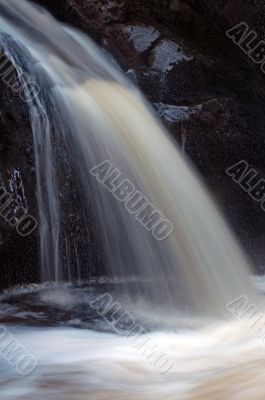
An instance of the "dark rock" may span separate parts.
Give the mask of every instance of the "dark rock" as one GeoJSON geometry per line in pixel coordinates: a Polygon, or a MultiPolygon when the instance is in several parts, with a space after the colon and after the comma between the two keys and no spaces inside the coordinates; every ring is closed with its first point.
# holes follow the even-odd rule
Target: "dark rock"
{"type": "MultiPolygon", "coordinates": [[[[256,1],[250,6],[241,0],[187,0],[183,1],[171,0],[160,1],[156,0],[56,0],[35,0],[39,4],[46,6],[56,17],[81,29],[90,35],[109,51],[132,80],[139,85],[181,147],[183,153],[193,161],[249,253],[258,266],[263,260],[263,242],[265,238],[265,214],[255,202],[226,175],[225,169],[243,158],[265,177],[264,130],[264,75],[225,35],[226,30],[243,19],[263,37],[265,29],[262,22],[265,6],[256,1]]],[[[1,159],[0,166],[4,182],[8,189],[11,181],[16,195],[20,192],[14,177],[18,171],[25,195],[24,201],[34,215],[36,208],[34,193],[34,176],[30,128],[25,107],[17,97],[3,88],[0,97],[1,125],[0,144],[1,159]]],[[[3,243],[0,249],[3,262],[3,283],[16,283],[24,277],[28,280],[36,280],[36,237],[25,240],[17,237],[13,230],[1,224],[3,243]]]]}
{"type": "MultiPolygon", "coordinates": [[[[136,0],[129,2],[86,2],[90,7],[83,7],[84,2],[80,1],[79,24],[86,32],[90,33],[114,55],[125,71],[133,71],[134,79],[155,107],[161,117],[185,152],[194,162],[240,238],[257,265],[264,261],[260,245],[265,237],[265,216],[261,209],[225,174],[226,169],[238,160],[244,159],[265,174],[264,165],[264,152],[260,150],[264,143],[264,118],[263,113],[264,91],[264,77],[259,70],[224,34],[227,29],[244,19],[262,35],[263,29],[260,23],[265,6],[251,7],[241,1],[191,0],[182,1],[166,0],[162,3],[156,0],[136,0]],[[118,12],[113,12],[117,6],[118,12]]],[[[64,14],[72,24],[77,22],[68,14],[64,14]]]]}
{"type": "MultiPolygon", "coordinates": [[[[34,165],[32,143],[32,138],[31,129],[26,106],[18,95],[1,79],[0,82],[0,117],[0,140],[1,146],[0,169],[0,186],[5,188],[11,195],[13,200],[11,214],[16,217],[16,205],[23,206],[32,216],[37,216],[35,196],[35,175],[32,169],[34,165]]],[[[38,281],[39,274],[38,267],[37,244],[38,232],[36,231],[27,237],[21,237],[17,232],[15,226],[12,226],[0,215],[0,226],[1,238],[0,249],[1,267],[0,288],[24,282],[38,281]]]]}

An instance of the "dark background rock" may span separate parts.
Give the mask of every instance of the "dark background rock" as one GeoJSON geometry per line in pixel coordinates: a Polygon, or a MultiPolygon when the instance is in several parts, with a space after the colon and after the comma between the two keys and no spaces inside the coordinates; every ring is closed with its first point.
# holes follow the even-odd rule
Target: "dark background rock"
{"type": "MultiPolygon", "coordinates": [[[[26,105],[16,93],[1,79],[0,86],[0,186],[3,186],[12,196],[15,201],[35,217],[37,217],[37,213],[35,197],[35,174],[33,154],[31,128],[26,105]]],[[[39,277],[37,248],[38,236],[37,230],[28,237],[22,237],[17,233],[16,228],[11,226],[0,215],[0,232],[1,236],[0,251],[1,266],[0,287],[5,287],[18,284],[22,282],[32,282],[37,281],[39,277]]],[[[15,208],[12,215],[16,215],[15,208]]]]}
{"type": "Polygon", "coordinates": [[[257,2],[201,0],[167,0],[162,3],[156,0],[112,1],[66,1],[61,4],[42,0],[42,4],[48,4],[52,12],[61,19],[79,27],[91,35],[112,53],[123,68],[139,85],[187,156],[191,158],[203,177],[214,196],[257,267],[261,269],[264,257],[263,244],[265,237],[265,216],[261,208],[226,175],[225,170],[237,161],[244,159],[263,176],[265,176],[263,145],[265,140],[263,107],[264,97],[264,77],[259,68],[225,36],[225,31],[243,19],[262,36],[264,29],[262,22],[264,7],[257,2]]]}
{"type": "MultiPolygon", "coordinates": [[[[264,76],[256,65],[226,37],[225,31],[244,19],[263,39],[264,29],[263,18],[265,6],[256,1],[248,2],[241,0],[228,1],[204,0],[166,1],[148,0],[119,1],[89,0],[38,0],[37,3],[45,6],[58,18],[85,31],[112,54],[130,78],[138,84],[154,107],[187,158],[191,158],[197,168],[257,267],[261,272],[264,258],[263,245],[265,238],[265,212],[225,174],[226,169],[243,158],[265,178],[264,131],[264,76]]],[[[22,178],[28,202],[32,202],[32,210],[36,210],[32,183],[32,154],[30,142],[30,130],[23,106],[9,94],[7,103],[5,97],[1,98],[0,109],[2,114],[1,131],[3,142],[13,140],[13,146],[4,147],[1,172],[18,169],[22,178]]],[[[28,258],[28,264],[23,262],[21,275],[33,280],[37,277],[35,272],[36,241],[30,244],[34,257],[29,259],[25,254],[24,242],[18,238],[12,239],[12,252],[7,244],[6,233],[4,231],[2,249],[5,261],[4,280],[17,282],[20,278],[18,259],[28,258]]]]}

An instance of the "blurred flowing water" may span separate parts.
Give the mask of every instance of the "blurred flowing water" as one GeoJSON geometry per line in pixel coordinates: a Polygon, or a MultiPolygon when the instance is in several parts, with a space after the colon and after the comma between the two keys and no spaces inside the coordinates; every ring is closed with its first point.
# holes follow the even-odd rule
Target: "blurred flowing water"
{"type": "MultiPolygon", "coordinates": [[[[170,367],[166,373],[161,374],[160,369],[154,367],[143,353],[132,345],[126,336],[117,334],[90,306],[91,302],[104,293],[111,293],[115,299],[122,285],[128,287],[131,282],[102,279],[98,281],[92,280],[82,284],[63,284],[58,286],[53,283],[10,289],[1,295],[0,316],[2,322],[8,329],[38,360],[38,366],[30,376],[22,376],[2,358],[0,358],[0,379],[1,397],[5,400],[43,400],[47,398],[55,400],[109,399],[122,400],[138,398],[142,400],[151,400],[156,394],[160,399],[219,400],[242,400],[252,398],[256,400],[263,400],[265,387],[264,372],[265,357],[264,340],[254,335],[246,321],[212,321],[203,327],[181,326],[174,330],[155,325],[153,319],[148,322],[139,312],[133,316],[148,330],[142,339],[149,338],[153,344],[160,346],[167,357],[170,367]]],[[[265,280],[257,280],[259,291],[265,292],[265,280]]],[[[123,326],[125,332],[129,327],[123,326]]]]}
{"type": "MultiPolygon", "coordinates": [[[[23,0],[0,0],[0,43],[18,70],[22,66],[41,89],[40,95],[27,104],[32,127],[37,180],[37,196],[39,215],[40,253],[43,286],[20,289],[2,295],[1,319],[12,331],[38,358],[39,364],[35,372],[27,378],[18,376],[1,360],[1,395],[4,400],[23,399],[128,399],[132,398],[151,399],[156,393],[162,399],[227,399],[262,398],[264,354],[263,343],[246,330],[244,323],[232,321],[226,310],[226,304],[243,295],[252,303],[263,308],[263,302],[250,281],[250,268],[236,241],[212,202],[203,185],[176,148],[140,93],[94,44],[91,40],[81,33],[57,22],[41,8],[23,0]],[[106,274],[114,280],[84,282],[78,263],[72,264],[69,254],[74,248],[75,260],[79,258],[78,247],[67,233],[62,219],[64,201],[60,189],[60,182],[65,171],[70,173],[72,167],[80,183],[86,216],[93,211],[102,236],[102,248],[107,268],[106,274]],[[133,314],[168,355],[174,365],[167,374],[161,375],[129,345],[124,337],[113,333],[110,327],[90,306],[92,300],[105,293],[112,293],[114,299],[120,302],[124,310],[133,314]],[[110,161],[165,217],[173,225],[173,232],[164,240],[158,240],[101,184],[91,175],[90,170],[106,160],[110,161]],[[60,159],[62,148],[69,157],[69,170],[60,159]]],[[[85,233],[89,231],[90,219],[84,218],[85,233]]],[[[85,235],[81,239],[89,247],[89,237],[85,235]]],[[[23,76],[19,73],[19,78],[26,87],[23,76]]]]}

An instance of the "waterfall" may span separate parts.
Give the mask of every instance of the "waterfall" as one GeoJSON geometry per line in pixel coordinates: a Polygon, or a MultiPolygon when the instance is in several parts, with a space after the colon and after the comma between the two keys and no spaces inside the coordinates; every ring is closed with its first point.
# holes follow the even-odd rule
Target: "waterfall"
{"type": "MultiPolygon", "coordinates": [[[[37,178],[37,197],[39,212],[40,249],[43,280],[64,280],[64,268],[68,269],[68,277],[72,279],[71,263],[67,261],[67,267],[63,265],[71,247],[76,250],[75,244],[63,237],[61,211],[63,202],[57,176],[62,173],[63,163],[60,159],[60,149],[65,149],[80,183],[88,214],[93,209],[102,236],[103,250],[108,273],[119,279],[131,279],[132,283],[126,294],[137,305],[139,301],[147,310],[149,305],[159,314],[178,312],[184,314],[206,316],[224,316],[227,303],[243,295],[256,302],[256,296],[249,281],[250,268],[239,247],[196,174],[183,158],[143,97],[130,81],[107,59],[105,54],[85,35],[58,22],[41,8],[23,0],[0,0],[1,44],[18,69],[22,63],[30,71],[31,79],[40,85],[41,92],[28,106],[32,127],[37,178]],[[145,202],[142,209],[133,210],[132,200],[129,213],[127,204],[120,199],[134,186],[133,198],[145,202]],[[127,187],[118,199],[114,192],[125,180],[127,187]],[[164,219],[157,221],[157,215],[164,219]]],[[[89,226],[89,221],[84,221],[85,226],[89,226]]]]}

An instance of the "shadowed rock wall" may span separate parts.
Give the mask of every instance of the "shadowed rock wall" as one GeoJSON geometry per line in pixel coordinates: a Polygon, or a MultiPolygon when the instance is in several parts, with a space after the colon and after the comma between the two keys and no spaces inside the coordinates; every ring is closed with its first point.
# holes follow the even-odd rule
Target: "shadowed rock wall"
{"type": "MultiPolygon", "coordinates": [[[[36,3],[46,6],[56,17],[85,31],[112,53],[129,77],[141,88],[181,148],[185,156],[191,158],[222,208],[258,268],[264,260],[263,244],[265,239],[265,212],[225,174],[225,169],[243,158],[265,178],[265,157],[263,149],[265,142],[264,111],[264,76],[256,65],[226,37],[225,30],[244,20],[264,38],[264,6],[257,1],[245,2],[240,0],[230,1],[202,0],[170,1],[144,0],[124,1],[82,0],[40,0],[36,3]]],[[[0,106],[1,176],[7,188],[16,187],[13,193],[19,193],[22,186],[25,199],[32,213],[36,215],[35,179],[30,127],[26,109],[19,99],[1,82],[0,106]]],[[[0,248],[2,275],[0,282],[4,285],[37,279],[37,235],[26,240],[17,236],[16,231],[0,222],[2,237],[0,248]]]]}

